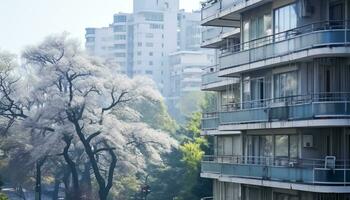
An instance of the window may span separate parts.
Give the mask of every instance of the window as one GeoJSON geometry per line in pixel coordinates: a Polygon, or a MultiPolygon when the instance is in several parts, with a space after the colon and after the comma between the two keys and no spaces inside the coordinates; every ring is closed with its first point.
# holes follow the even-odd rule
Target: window
{"type": "Polygon", "coordinates": [[[86,28],[86,34],[95,34],[95,28],[86,28]]]}
{"type": "Polygon", "coordinates": [[[138,56],[141,56],[142,54],[141,50],[140,52],[139,50],[137,53],[138,56]]]}
{"type": "Polygon", "coordinates": [[[126,32],[126,26],[124,25],[117,25],[113,27],[114,32],[126,32]]]}
{"type": "Polygon", "coordinates": [[[282,157],[297,158],[298,156],[298,139],[297,135],[278,135],[276,136],[275,137],[275,151],[276,157],[282,157]]]}
{"type": "Polygon", "coordinates": [[[146,33],[146,38],[154,38],[154,34],[152,33],[146,33]]]}
{"type": "Polygon", "coordinates": [[[149,24],[151,30],[152,29],[164,29],[164,25],[162,24],[149,24]]]}
{"type": "Polygon", "coordinates": [[[147,12],[145,13],[144,14],[145,20],[148,21],[164,21],[164,18],[163,13],[147,12]]]}
{"type": "Polygon", "coordinates": [[[138,60],[137,63],[139,65],[143,64],[142,63],[142,61],[138,60]]]}
{"type": "Polygon", "coordinates": [[[152,66],[153,66],[153,61],[149,61],[149,65],[152,66]]]}
{"type": "Polygon", "coordinates": [[[260,156],[267,157],[272,157],[273,155],[273,137],[272,135],[269,135],[265,136],[260,136],[260,156]]]}
{"type": "Polygon", "coordinates": [[[126,35],[114,35],[114,40],[126,40],[126,35]]]}
{"type": "Polygon", "coordinates": [[[114,44],[114,49],[125,49],[126,47],[126,45],[124,44],[114,44]]]}
{"type": "Polygon", "coordinates": [[[240,102],[240,90],[238,85],[236,85],[232,84],[228,86],[226,90],[221,93],[222,106],[223,105],[231,105],[240,102]]]}
{"type": "Polygon", "coordinates": [[[153,74],[153,71],[149,70],[146,70],[145,73],[151,75],[153,74]]]}
{"type": "Polygon", "coordinates": [[[288,157],[288,135],[280,135],[275,137],[275,147],[276,157],[288,157]]]}
{"type": "Polygon", "coordinates": [[[290,72],[282,73],[274,75],[274,97],[277,98],[293,96],[297,95],[298,91],[298,83],[297,85],[298,76],[297,71],[292,71],[290,72]]]}
{"type": "Polygon", "coordinates": [[[117,15],[115,16],[114,17],[114,23],[126,22],[127,20],[127,16],[123,15],[117,15]]]}
{"type": "Polygon", "coordinates": [[[274,12],[274,20],[275,18],[274,29],[275,33],[278,33],[286,31],[297,27],[297,21],[296,4],[292,4],[276,9],[274,12]]]}
{"type": "Polygon", "coordinates": [[[115,53],[115,57],[126,57],[126,53],[115,53]]]}
{"type": "Polygon", "coordinates": [[[95,38],[93,37],[87,37],[86,40],[86,42],[95,42],[95,38]]]}
{"type": "MultiPolygon", "coordinates": [[[[272,25],[271,14],[267,13],[269,14],[266,14],[250,18],[246,20],[244,20],[243,25],[243,41],[246,42],[267,36],[272,34],[272,25]]],[[[264,44],[269,41],[265,38],[263,39],[254,41],[254,43],[247,44],[244,48],[252,48],[252,47],[264,45],[264,44]]]]}
{"type": "Polygon", "coordinates": [[[153,47],[155,45],[152,43],[147,42],[146,45],[146,47],[153,47]]]}
{"type": "Polygon", "coordinates": [[[142,42],[138,42],[138,47],[142,47],[142,42]]]}
{"type": "MultiPolygon", "coordinates": [[[[245,151],[247,156],[256,157],[260,157],[293,158],[298,158],[298,135],[288,134],[283,135],[247,135],[245,142],[245,151]]],[[[250,162],[254,162],[253,158],[250,162]]]]}
{"type": "Polygon", "coordinates": [[[149,52],[149,56],[153,56],[154,55],[153,52],[149,52]]]}

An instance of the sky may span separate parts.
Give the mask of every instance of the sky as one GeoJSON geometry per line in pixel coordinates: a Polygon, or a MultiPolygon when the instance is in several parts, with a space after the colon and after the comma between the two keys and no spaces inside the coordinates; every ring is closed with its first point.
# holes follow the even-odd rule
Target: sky
{"type": "MultiPolygon", "coordinates": [[[[84,42],[85,27],[98,27],[107,26],[112,22],[114,13],[123,12],[132,12],[132,0],[0,0],[0,50],[4,50],[19,54],[26,46],[38,43],[47,35],[58,33],[67,32],[84,42]]],[[[200,8],[200,0],[180,0],[180,8],[188,11],[195,10],[200,8]]]]}

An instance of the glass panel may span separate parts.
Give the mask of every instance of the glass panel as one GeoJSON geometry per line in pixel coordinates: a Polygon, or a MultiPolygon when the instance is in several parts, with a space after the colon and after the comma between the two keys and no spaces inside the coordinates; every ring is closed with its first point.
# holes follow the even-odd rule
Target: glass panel
{"type": "MultiPolygon", "coordinates": [[[[274,28],[275,33],[278,33],[283,32],[288,30],[293,29],[297,27],[297,19],[296,6],[295,4],[292,4],[276,9],[274,13],[274,17],[275,21],[274,28]]],[[[276,38],[279,39],[284,39],[282,38],[276,38]]]]}
{"type": "Polygon", "coordinates": [[[267,157],[272,157],[273,155],[273,137],[271,136],[260,136],[260,156],[267,157]]]}
{"type": "Polygon", "coordinates": [[[251,89],[249,77],[246,77],[243,83],[243,100],[246,101],[250,101],[251,99],[250,93],[251,89]]]}
{"type": "Polygon", "coordinates": [[[248,195],[248,199],[260,200],[261,195],[260,194],[260,189],[256,188],[248,188],[249,192],[248,195]]]}
{"type": "Polygon", "coordinates": [[[274,96],[275,98],[284,97],[293,96],[297,95],[298,87],[298,83],[297,85],[298,78],[297,71],[293,71],[291,72],[284,73],[278,74],[276,74],[274,78],[274,96]]]}
{"type": "Polygon", "coordinates": [[[275,147],[276,157],[288,157],[288,135],[280,135],[275,137],[275,147]]]}
{"type": "Polygon", "coordinates": [[[242,155],[241,142],[240,136],[233,136],[233,155],[242,155]]]}
{"type": "Polygon", "coordinates": [[[298,136],[296,135],[291,135],[290,138],[290,158],[297,158],[298,156],[298,136]]]}
{"type": "Polygon", "coordinates": [[[217,152],[219,156],[224,155],[224,141],[222,137],[218,137],[217,140],[218,145],[217,143],[218,148],[217,146],[217,152]]]}
{"type": "MultiPolygon", "coordinates": [[[[248,42],[250,37],[249,30],[250,25],[249,21],[245,21],[243,27],[244,25],[243,40],[244,42],[248,42]]],[[[248,48],[244,46],[243,48],[246,49],[244,48],[248,48]]]]}
{"type": "Polygon", "coordinates": [[[233,199],[233,184],[229,183],[224,183],[225,187],[225,199],[233,199]]]}
{"type": "Polygon", "coordinates": [[[224,139],[224,155],[232,155],[232,137],[223,137],[224,139]]]}

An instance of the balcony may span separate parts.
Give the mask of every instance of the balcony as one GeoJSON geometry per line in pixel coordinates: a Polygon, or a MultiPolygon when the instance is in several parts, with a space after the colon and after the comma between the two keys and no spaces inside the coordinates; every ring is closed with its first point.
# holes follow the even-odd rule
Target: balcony
{"type": "MultiPolygon", "coordinates": [[[[343,47],[348,45],[350,41],[350,32],[348,23],[344,21],[328,21],[324,22],[320,22],[307,25],[283,32],[236,45],[228,46],[222,50],[220,58],[220,70],[223,70],[231,68],[233,73],[238,73],[244,71],[240,66],[254,63],[260,61],[265,61],[269,59],[292,54],[298,52],[319,49],[327,47],[328,52],[313,52],[317,55],[309,55],[312,56],[323,56],[327,54],[337,53],[328,47],[343,47]],[[237,68],[239,69],[232,69],[237,68]]],[[[300,55],[302,58],[308,55],[306,52],[300,55]]],[[[269,65],[267,63],[262,63],[261,67],[269,65]]],[[[271,64],[279,64],[271,62],[271,64]]],[[[343,52],[345,55],[347,52],[343,52]]]]}
{"type": "Polygon", "coordinates": [[[205,156],[202,162],[202,173],[213,174],[221,176],[226,176],[242,178],[254,179],[294,183],[320,185],[350,185],[350,160],[334,160],[332,164],[327,165],[326,159],[294,159],[280,158],[264,157],[242,156],[205,156]]]}
{"type": "Polygon", "coordinates": [[[224,16],[221,16],[221,12],[231,7],[231,6],[242,5],[247,0],[208,0],[207,2],[202,4],[201,16],[202,24],[202,25],[207,26],[211,26],[232,27],[240,27],[240,15],[236,13],[229,14],[224,16]]]}
{"type": "Polygon", "coordinates": [[[217,129],[219,122],[218,113],[205,113],[204,115],[203,113],[202,120],[202,125],[201,129],[205,131],[208,130],[213,130],[217,129]]]}
{"type": "Polygon", "coordinates": [[[268,2],[270,2],[273,0],[209,0],[202,4],[202,25],[206,26],[210,26],[233,27],[240,27],[240,13],[247,10],[261,5],[268,2]]]}
{"type": "Polygon", "coordinates": [[[239,40],[240,36],[240,31],[239,29],[224,27],[218,28],[220,27],[212,27],[208,28],[205,28],[202,33],[202,42],[201,47],[204,48],[219,48],[223,46],[225,42],[224,39],[229,38],[236,38],[236,40],[239,40]]]}
{"type": "MultiPolygon", "coordinates": [[[[280,98],[267,99],[255,101],[251,101],[226,105],[222,109],[218,117],[219,125],[238,124],[259,123],[279,121],[311,120],[314,119],[331,119],[350,118],[350,93],[318,93],[320,94],[315,94],[292,96],[280,98]]],[[[203,119],[203,127],[207,127],[209,122],[203,119]]]]}
{"type": "Polygon", "coordinates": [[[223,79],[217,75],[220,73],[217,71],[216,72],[212,72],[206,73],[202,75],[202,85],[206,85],[214,83],[219,82],[223,79]]]}
{"type": "Polygon", "coordinates": [[[202,69],[206,71],[207,72],[202,75],[202,85],[201,89],[204,91],[218,91],[223,90],[227,87],[224,87],[230,84],[234,84],[239,83],[239,79],[235,78],[227,77],[219,77],[219,71],[215,70],[217,69],[217,65],[213,66],[212,66],[202,69]]]}

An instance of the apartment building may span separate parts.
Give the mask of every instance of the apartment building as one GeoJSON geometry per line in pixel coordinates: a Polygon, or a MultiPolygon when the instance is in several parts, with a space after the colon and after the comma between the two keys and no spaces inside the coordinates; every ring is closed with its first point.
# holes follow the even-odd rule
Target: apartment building
{"type": "Polygon", "coordinates": [[[181,123],[185,122],[187,117],[200,109],[201,98],[198,98],[203,95],[200,93],[201,89],[201,77],[203,73],[202,69],[213,65],[215,58],[213,54],[209,52],[205,51],[178,51],[169,55],[170,79],[169,94],[167,100],[168,108],[170,113],[176,120],[176,121],[181,123]]]}
{"type": "Polygon", "coordinates": [[[350,10],[350,1],[346,0],[210,0],[202,4],[202,25],[206,27],[206,32],[203,36],[203,47],[217,49],[217,64],[207,68],[202,80],[202,91],[216,91],[218,100],[217,113],[203,113],[202,126],[202,134],[214,137],[214,155],[206,155],[202,162],[201,177],[213,179],[213,196],[205,199],[224,200],[350,200],[350,81],[350,32],[349,28],[350,10]]]}
{"type": "Polygon", "coordinates": [[[116,66],[118,72],[126,74],[130,77],[140,75],[148,76],[155,81],[160,91],[164,94],[167,86],[168,61],[167,56],[171,53],[177,51],[177,17],[179,9],[179,0],[134,0],[133,14],[123,13],[114,14],[114,22],[107,27],[97,28],[86,28],[86,48],[89,53],[93,55],[103,57],[116,66]]]}
{"type": "Polygon", "coordinates": [[[178,14],[178,42],[177,46],[179,51],[201,51],[201,39],[202,29],[203,29],[201,25],[201,12],[199,11],[187,12],[184,10],[180,10],[178,14]]]}

